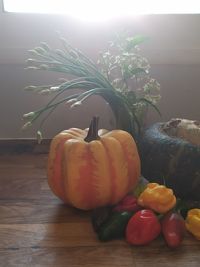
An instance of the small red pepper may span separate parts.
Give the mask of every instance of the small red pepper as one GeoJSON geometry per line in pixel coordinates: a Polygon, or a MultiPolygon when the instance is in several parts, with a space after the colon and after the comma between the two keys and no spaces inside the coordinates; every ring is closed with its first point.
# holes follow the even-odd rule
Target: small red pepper
{"type": "Polygon", "coordinates": [[[131,211],[135,211],[135,212],[142,209],[142,207],[138,205],[137,200],[137,198],[132,195],[128,195],[122,199],[113,209],[113,211],[120,212],[127,211],[127,212],[131,211]]]}
{"type": "Polygon", "coordinates": [[[152,210],[144,209],[139,211],[138,211],[132,216],[127,225],[126,230],[126,238],[127,242],[133,245],[144,245],[149,243],[155,239],[160,234],[161,230],[161,226],[159,220],[155,214],[152,210]]]}
{"type": "Polygon", "coordinates": [[[162,219],[161,220],[161,225],[162,233],[166,242],[169,247],[174,248],[178,247],[182,242],[184,238],[186,230],[184,218],[178,213],[173,211],[169,211],[171,212],[166,213],[162,219]]]}

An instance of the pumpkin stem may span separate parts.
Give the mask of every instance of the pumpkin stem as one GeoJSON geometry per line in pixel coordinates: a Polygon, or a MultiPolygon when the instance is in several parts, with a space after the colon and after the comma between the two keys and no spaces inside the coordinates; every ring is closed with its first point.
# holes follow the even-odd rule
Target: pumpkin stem
{"type": "Polygon", "coordinates": [[[87,136],[86,137],[84,140],[87,142],[91,142],[91,141],[100,139],[100,137],[98,135],[98,126],[99,118],[100,117],[94,116],[90,124],[90,125],[87,136]]]}

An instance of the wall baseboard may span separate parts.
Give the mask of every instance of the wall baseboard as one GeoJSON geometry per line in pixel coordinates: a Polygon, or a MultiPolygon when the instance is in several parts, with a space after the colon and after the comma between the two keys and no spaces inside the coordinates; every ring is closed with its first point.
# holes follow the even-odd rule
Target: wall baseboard
{"type": "Polygon", "coordinates": [[[0,139],[0,155],[11,154],[21,154],[25,153],[38,154],[45,154],[49,152],[49,148],[51,140],[52,139],[43,139],[40,145],[37,141],[36,139],[0,139]]]}

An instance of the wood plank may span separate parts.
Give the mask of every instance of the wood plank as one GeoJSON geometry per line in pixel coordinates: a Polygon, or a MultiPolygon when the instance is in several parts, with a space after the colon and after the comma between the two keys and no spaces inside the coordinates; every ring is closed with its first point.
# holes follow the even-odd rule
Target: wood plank
{"type": "MultiPolygon", "coordinates": [[[[101,246],[105,246],[109,243],[102,243],[98,241],[96,234],[93,230],[89,220],[87,221],[82,221],[63,223],[57,223],[35,224],[0,224],[0,238],[1,242],[0,244],[0,248],[11,248],[34,247],[70,247],[101,246]]],[[[125,242],[122,240],[116,240],[111,244],[122,244],[125,242]]]]}
{"type": "MultiPolygon", "coordinates": [[[[98,246],[105,245],[122,244],[126,241],[122,240],[115,240],[111,242],[99,242],[89,219],[79,220],[75,222],[58,223],[28,224],[0,224],[0,248],[9,248],[32,247],[63,247],[86,246],[98,246]]],[[[183,243],[182,248],[185,246],[196,246],[200,249],[200,243],[188,234],[183,243]]],[[[163,238],[161,238],[151,243],[154,249],[155,244],[158,250],[163,244],[166,250],[167,247],[163,238]]],[[[150,246],[144,246],[148,253],[149,248],[153,248],[150,246]]]]}
{"type": "Polygon", "coordinates": [[[140,267],[145,266],[156,267],[169,267],[173,266],[180,267],[186,266],[197,267],[200,261],[199,248],[198,246],[189,244],[184,245],[175,250],[169,249],[162,240],[158,240],[147,246],[132,247],[124,243],[120,245],[113,245],[113,242],[106,243],[106,245],[100,246],[68,247],[42,248],[37,247],[27,248],[18,248],[0,249],[0,261],[3,262],[5,267],[10,266],[77,266],[107,266],[140,267]]]}
{"type": "Polygon", "coordinates": [[[8,155],[10,156],[0,157],[0,200],[24,200],[33,200],[38,199],[46,201],[52,200],[58,201],[57,197],[51,192],[47,183],[46,167],[47,163],[47,155],[35,156],[37,155],[23,155],[19,156],[13,155],[8,155]]]}
{"type": "Polygon", "coordinates": [[[26,248],[14,250],[0,250],[0,262],[3,263],[2,267],[17,267],[15,266],[25,267],[29,266],[34,267],[76,267],[80,266],[89,267],[134,267],[133,260],[131,256],[130,248],[119,246],[111,247],[89,247],[57,248],[50,248],[46,249],[34,248],[26,248]]]}
{"type": "Polygon", "coordinates": [[[146,266],[151,267],[170,267],[174,266],[179,267],[196,267],[200,265],[200,255],[199,251],[200,247],[200,243],[188,234],[187,237],[184,241],[182,245],[176,249],[170,249],[166,244],[161,237],[157,240],[152,242],[152,244],[150,245],[139,247],[132,247],[132,255],[134,259],[136,267],[146,266]]]}
{"type": "Polygon", "coordinates": [[[0,156],[0,266],[7,267],[17,266],[21,267],[25,266],[50,267],[68,266],[77,267],[83,266],[90,267],[112,267],[116,266],[127,267],[169,267],[173,266],[180,267],[195,267],[199,266],[200,260],[200,242],[196,240],[188,233],[182,245],[176,250],[169,249],[161,237],[154,241],[149,245],[140,247],[128,245],[124,240],[119,240],[107,242],[100,242],[92,228],[90,217],[90,213],[67,207],[51,192],[47,183],[46,170],[47,154],[32,155],[27,153],[16,155],[18,154],[0,156]]]}
{"type": "Polygon", "coordinates": [[[74,208],[71,208],[64,204],[59,202],[55,205],[55,201],[46,203],[42,200],[37,203],[32,201],[27,202],[12,201],[8,203],[7,201],[0,201],[0,223],[3,224],[21,224],[21,223],[25,224],[32,223],[36,224],[41,223],[57,223],[61,222],[65,223],[70,222],[77,222],[88,221],[90,217],[89,212],[81,211],[74,208]]]}
{"type": "Polygon", "coordinates": [[[11,200],[34,200],[39,199],[47,202],[50,200],[48,199],[55,200],[57,203],[57,198],[50,190],[45,177],[36,174],[35,175],[27,174],[24,173],[21,177],[13,176],[6,176],[1,177],[0,190],[0,200],[6,200],[4,199],[11,200]]]}

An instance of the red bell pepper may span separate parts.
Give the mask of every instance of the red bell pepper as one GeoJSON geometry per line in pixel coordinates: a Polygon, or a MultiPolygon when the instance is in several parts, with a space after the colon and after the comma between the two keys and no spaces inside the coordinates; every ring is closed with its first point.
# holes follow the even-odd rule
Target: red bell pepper
{"type": "Polygon", "coordinates": [[[134,211],[132,212],[136,211],[135,212],[142,209],[142,207],[138,205],[137,200],[138,199],[134,196],[132,195],[128,195],[124,197],[113,209],[113,211],[119,212],[128,211],[126,212],[134,211]]]}
{"type": "Polygon", "coordinates": [[[126,238],[127,242],[133,245],[144,245],[149,243],[155,239],[160,234],[161,230],[161,226],[159,220],[155,214],[152,210],[144,209],[139,211],[138,211],[132,216],[127,225],[126,230],[126,238]]]}
{"type": "Polygon", "coordinates": [[[162,219],[161,221],[161,225],[162,233],[166,242],[169,247],[174,248],[178,247],[182,242],[184,238],[186,231],[185,222],[183,218],[179,213],[173,211],[169,211],[171,212],[166,213],[162,219]]]}

